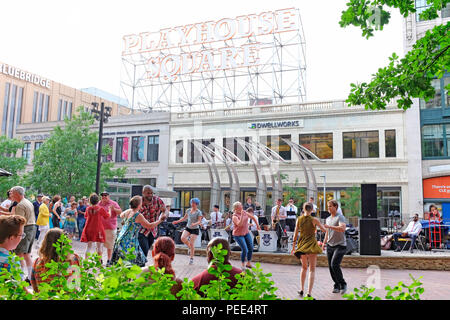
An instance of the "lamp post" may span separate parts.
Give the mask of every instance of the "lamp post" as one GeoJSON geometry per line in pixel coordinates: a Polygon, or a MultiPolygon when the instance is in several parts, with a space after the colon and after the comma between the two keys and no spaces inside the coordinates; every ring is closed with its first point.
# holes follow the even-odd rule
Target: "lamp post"
{"type": "Polygon", "coordinates": [[[97,162],[96,185],[95,192],[99,195],[100,183],[101,161],[102,145],[103,123],[107,123],[108,119],[111,115],[112,107],[105,107],[103,101],[99,111],[97,102],[91,102],[92,107],[91,111],[94,115],[94,118],[99,121],[99,130],[98,147],[97,162]]]}
{"type": "Polygon", "coordinates": [[[323,195],[323,211],[327,211],[326,208],[326,173],[322,173],[324,174],[319,177],[323,177],[324,178],[323,195]]]}

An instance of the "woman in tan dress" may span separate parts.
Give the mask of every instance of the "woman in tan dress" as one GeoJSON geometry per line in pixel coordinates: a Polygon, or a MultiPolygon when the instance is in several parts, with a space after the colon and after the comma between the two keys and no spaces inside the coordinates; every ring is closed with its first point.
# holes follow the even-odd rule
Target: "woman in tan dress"
{"type": "Polygon", "coordinates": [[[298,245],[292,249],[291,255],[292,254],[301,259],[302,268],[301,275],[301,291],[298,291],[299,295],[303,297],[304,285],[309,264],[308,292],[307,296],[310,297],[314,282],[316,262],[317,262],[317,254],[321,254],[322,250],[318,244],[315,235],[316,227],[319,227],[324,233],[326,230],[319,220],[319,219],[312,217],[311,214],[313,207],[310,203],[304,203],[302,215],[297,218],[293,241],[294,245],[298,245]],[[299,241],[297,242],[298,234],[300,231],[299,241]]]}

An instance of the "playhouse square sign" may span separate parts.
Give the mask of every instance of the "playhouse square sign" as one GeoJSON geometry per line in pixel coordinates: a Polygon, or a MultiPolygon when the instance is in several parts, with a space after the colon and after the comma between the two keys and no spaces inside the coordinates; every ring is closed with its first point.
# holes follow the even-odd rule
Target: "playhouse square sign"
{"type": "Polygon", "coordinates": [[[292,8],[246,15],[231,18],[224,18],[217,21],[210,21],[162,29],[157,32],[146,32],[123,36],[124,49],[121,56],[131,59],[140,59],[144,57],[146,69],[146,79],[154,79],[159,77],[167,80],[175,80],[178,76],[195,73],[210,72],[256,66],[260,64],[259,53],[262,48],[273,47],[276,43],[259,42],[260,38],[268,35],[293,31],[298,31],[299,25],[299,15],[297,9],[292,8]]]}

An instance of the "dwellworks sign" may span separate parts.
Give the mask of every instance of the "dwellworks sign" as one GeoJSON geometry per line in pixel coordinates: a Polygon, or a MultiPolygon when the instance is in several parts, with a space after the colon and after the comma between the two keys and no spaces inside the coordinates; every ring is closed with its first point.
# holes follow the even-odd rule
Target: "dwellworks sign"
{"type": "Polygon", "coordinates": [[[283,120],[277,121],[257,122],[248,123],[248,128],[251,129],[273,128],[283,128],[298,127],[302,127],[303,125],[303,120],[299,119],[301,120],[297,120],[281,121],[283,120]]]}

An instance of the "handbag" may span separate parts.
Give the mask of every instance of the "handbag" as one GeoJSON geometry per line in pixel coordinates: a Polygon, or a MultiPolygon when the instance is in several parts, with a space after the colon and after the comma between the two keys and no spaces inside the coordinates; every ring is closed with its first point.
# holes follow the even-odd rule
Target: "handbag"
{"type": "Polygon", "coordinates": [[[392,235],[388,235],[390,236],[385,236],[381,238],[381,249],[384,250],[390,250],[392,243],[391,241],[393,237],[392,235]]]}

